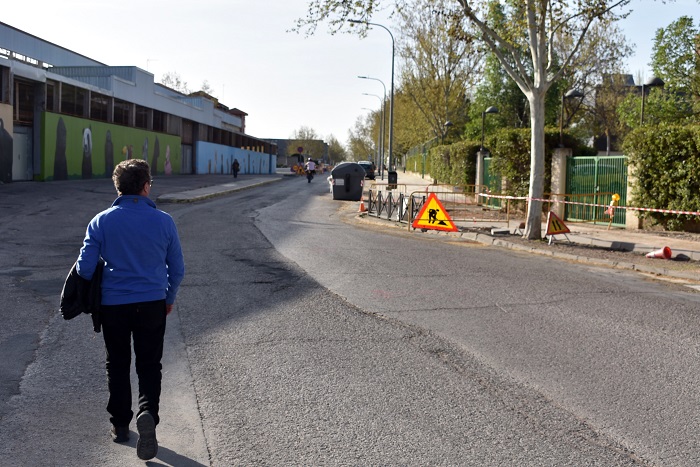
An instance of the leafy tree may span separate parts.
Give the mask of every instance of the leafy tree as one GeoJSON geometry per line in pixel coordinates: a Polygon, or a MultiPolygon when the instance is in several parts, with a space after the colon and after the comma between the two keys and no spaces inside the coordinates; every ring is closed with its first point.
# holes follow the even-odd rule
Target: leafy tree
{"type": "MultiPolygon", "coordinates": [[[[690,17],[683,16],[666,27],[658,29],[655,35],[651,65],[655,75],[664,81],[663,89],[654,87],[646,90],[644,117],[645,124],[672,123],[681,124],[700,121],[700,34],[690,17]]],[[[641,122],[641,92],[628,95],[618,108],[618,113],[628,130],[638,128],[641,122]]]]}
{"type": "Polygon", "coordinates": [[[419,138],[423,140],[433,137],[443,141],[448,134],[449,128],[444,126],[448,120],[458,128],[462,128],[465,122],[468,103],[466,92],[479,74],[483,54],[476,45],[473,31],[470,32],[464,16],[448,10],[446,6],[448,0],[413,0],[410,6],[399,11],[400,27],[402,38],[399,42],[399,53],[403,60],[401,79],[402,92],[409,97],[430,129],[429,133],[419,133],[419,138]]]}
{"type": "MultiPolygon", "coordinates": [[[[501,32],[487,23],[484,0],[454,0],[464,15],[481,33],[481,38],[495,55],[505,71],[515,82],[528,101],[530,112],[531,142],[531,170],[528,196],[533,200],[529,203],[524,236],[531,239],[541,239],[541,226],[542,198],[544,186],[545,147],[544,142],[546,92],[562,77],[563,72],[578,53],[582,42],[591,26],[597,21],[610,22],[620,18],[615,12],[632,0],[578,0],[574,2],[563,0],[507,0],[503,2],[505,17],[509,19],[501,32]],[[572,37],[572,47],[566,56],[556,57],[554,46],[559,37],[572,37]]],[[[338,31],[349,19],[370,20],[383,0],[309,0],[308,17],[298,20],[296,30],[306,29],[311,34],[319,22],[328,20],[332,31],[338,31]]],[[[393,0],[399,8],[406,5],[406,0],[393,0]]]]}
{"type": "Polygon", "coordinates": [[[347,152],[345,148],[338,140],[335,136],[331,134],[325,139],[327,140],[329,157],[331,163],[337,163],[346,160],[347,152]]]}
{"type": "Polygon", "coordinates": [[[299,129],[294,131],[288,146],[289,155],[293,155],[298,154],[297,149],[299,147],[303,148],[303,154],[314,159],[320,159],[324,157],[325,153],[325,143],[320,138],[314,129],[306,126],[301,126],[299,129]]]}
{"type": "Polygon", "coordinates": [[[618,110],[623,104],[631,90],[634,89],[633,84],[628,81],[629,75],[617,73],[604,76],[602,81],[595,90],[595,99],[593,104],[588,106],[585,118],[585,125],[592,131],[595,136],[604,136],[606,143],[606,154],[619,147],[628,129],[619,116],[618,110]]]}
{"type": "Polygon", "coordinates": [[[697,117],[700,113],[700,31],[694,26],[692,17],[682,16],[667,27],[658,29],[655,35],[651,65],[656,76],[662,79],[665,83],[664,87],[667,92],[675,96],[680,111],[686,117],[697,117]]]}
{"type": "Polygon", "coordinates": [[[363,116],[359,116],[356,120],[354,128],[348,131],[348,158],[354,161],[366,160],[368,156],[375,152],[375,144],[371,137],[372,118],[370,114],[363,116]]]}
{"type": "MultiPolygon", "coordinates": [[[[563,71],[561,80],[550,91],[553,95],[556,110],[554,124],[558,126],[561,112],[562,96],[570,90],[576,90],[584,93],[584,98],[564,99],[563,128],[567,128],[572,124],[576,126],[575,132],[582,136],[605,137],[607,151],[619,149],[618,141],[624,137],[624,126],[620,122],[615,110],[630,90],[627,75],[621,65],[634,51],[633,46],[628,44],[627,39],[616,24],[596,23],[591,26],[580,47],[580,53],[573,58],[569,66],[563,71]]],[[[572,47],[571,37],[562,37],[557,43],[556,56],[565,56],[572,47]]]]}

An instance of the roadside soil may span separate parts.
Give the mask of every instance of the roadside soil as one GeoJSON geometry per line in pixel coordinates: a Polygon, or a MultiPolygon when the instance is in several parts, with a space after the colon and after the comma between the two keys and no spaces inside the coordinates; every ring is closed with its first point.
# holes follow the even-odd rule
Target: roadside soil
{"type": "MultiPolygon", "coordinates": [[[[700,279],[700,261],[695,261],[684,255],[674,253],[672,259],[649,258],[639,252],[616,250],[598,246],[586,245],[570,242],[563,238],[557,237],[550,245],[546,239],[538,240],[528,240],[518,235],[506,235],[495,237],[511,243],[544,251],[552,251],[594,259],[603,260],[619,263],[629,263],[649,268],[655,268],[687,272],[698,272],[698,279],[700,279]]],[[[654,232],[654,235],[692,240],[700,242],[700,234],[680,232],[654,232]]],[[[476,231],[487,235],[491,232],[487,229],[468,229],[468,231],[476,231]]]]}

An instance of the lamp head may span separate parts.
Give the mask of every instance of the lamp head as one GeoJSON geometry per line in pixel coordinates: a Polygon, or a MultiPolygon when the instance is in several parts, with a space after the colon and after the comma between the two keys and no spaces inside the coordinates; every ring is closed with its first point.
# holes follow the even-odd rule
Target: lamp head
{"type": "Polygon", "coordinates": [[[577,89],[574,89],[567,91],[564,95],[565,98],[579,98],[584,97],[583,93],[577,89]]]}
{"type": "Polygon", "coordinates": [[[498,108],[494,106],[490,106],[482,113],[486,114],[495,113],[499,113],[499,112],[498,108]]]}

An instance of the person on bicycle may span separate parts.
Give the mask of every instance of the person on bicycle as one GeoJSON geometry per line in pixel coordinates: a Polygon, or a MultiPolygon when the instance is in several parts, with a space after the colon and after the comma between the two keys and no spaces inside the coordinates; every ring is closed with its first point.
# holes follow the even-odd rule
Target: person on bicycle
{"type": "Polygon", "coordinates": [[[305,165],[307,172],[315,173],[316,165],[314,161],[309,157],[305,165]]]}
{"type": "Polygon", "coordinates": [[[313,176],[314,175],[316,166],[314,161],[309,157],[305,165],[308,183],[310,183],[313,176]]]}

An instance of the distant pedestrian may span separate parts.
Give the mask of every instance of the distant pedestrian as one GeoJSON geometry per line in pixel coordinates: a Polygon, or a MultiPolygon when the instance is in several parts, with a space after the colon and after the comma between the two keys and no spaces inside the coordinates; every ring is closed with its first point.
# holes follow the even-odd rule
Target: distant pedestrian
{"type": "Polygon", "coordinates": [[[101,257],[104,261],[100,315],[106,350],[106,364],[109,399],[107,407],[112,425],[111,436],[116,443],[129,441],[129,425],[133,417],[130,377],[132,337],[135,356],[135,365],[139,383],[139,394],[136,426],[138,433],[137,456],[145,461],[156,456],[158,449],[156,430],[159,420],[159,403],[161,391],[161,365],[167,316],[172,310],[179,286],[184,276],[184,261],[176,226],[171,216],[159,210],[149,198],[152,182],[150,168],[146,160],[132,159],[117,164],[112,177],[118,196],[110,208],[97,214],[89,223],[77,263],[77,272],[85,279],[90,280],[101,257]]]}
{"type": "Polygon", "coordinates": [[[240,165],[237,159],[234,159],[233,163],[232,164],[232,173],[235,179],[236,177],[237,179],[237,175],[240,170],[240,165]]]}

